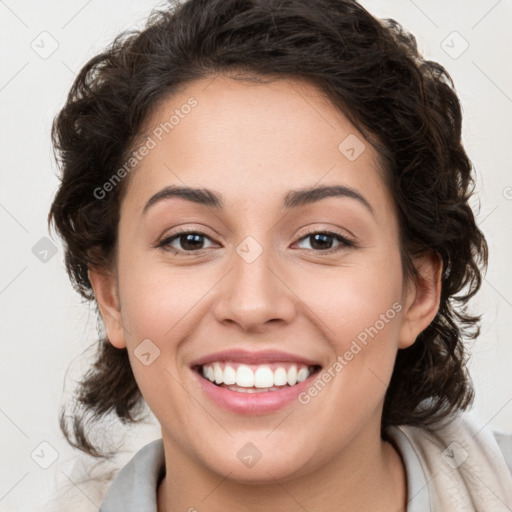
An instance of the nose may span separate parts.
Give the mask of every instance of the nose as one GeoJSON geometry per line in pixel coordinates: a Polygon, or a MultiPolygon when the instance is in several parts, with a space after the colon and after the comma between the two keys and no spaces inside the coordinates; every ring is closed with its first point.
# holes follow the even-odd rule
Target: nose
{"type": "Polygon", "coordinates": [[[287,277],[282,270],[281,266],[277,264],[271,250],[265,250],[253,261],[245,256],[242,251],[233,254],[233,266],[231,270],[222,282],[218,298],[214,307],[214,316],[220,322],[226,324],[236,324],[241,330],[249,332],[265,332],[273,324],[287,324],[292,321],[296,313],[296,306],[293,292],[287,284],[287,277]]]}

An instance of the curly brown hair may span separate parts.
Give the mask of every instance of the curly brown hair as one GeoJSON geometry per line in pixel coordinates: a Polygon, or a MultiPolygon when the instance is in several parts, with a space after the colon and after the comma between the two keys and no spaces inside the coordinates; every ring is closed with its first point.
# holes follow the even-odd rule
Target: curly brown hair
{"type": "MultiPolygon", "coordinates": [[[[91,267],[109,268],[114,262],[120,206],[129,176],[100,199],[95,192],[126,162],[148,117],[163,99],[193,80],[226,73],[247,81],[280,78],[305,79],[322,90],[378,151],[397,210],[404,275],[417,278],[412,258],[429,250],[439,253],[443,266],[440,306],[436,317],[409,348],[399,350],[383,408],[382,433],[388,425],[431,425],[471,405],[474,393],[466,367],[468,351],[463,342],[479,335],[479,317],[466,312],[467,301],[478,291],[487,262],[487,244],[468,202],[474,191],[473,169],[461,141],[461,109],[450,74],[439,64],[421,57],[414,37],[392,19],[378,20],[353,0],[190,0],[153,11],[143,29],[120,34],[105,51],[91,59],[80,71],[51,129],[55,154],[62,171],[61,184],[49,212],[48,224],[54,224],[65,244],[65,264],[74,288],[88,301],[96,303],[87,271],[91,267]]],[[[87,417],[92,422],[114,412],[123,423],[137,422],[144,401],[133,375],[126,349],[114,348],[105,335],[100,335],[96,361],[80,382],[74,398],[75,412],[69,427],[61,410],[60,427],[70,444],[95,457],[110,457],[95,447],[85,429],[87,417]]]]}

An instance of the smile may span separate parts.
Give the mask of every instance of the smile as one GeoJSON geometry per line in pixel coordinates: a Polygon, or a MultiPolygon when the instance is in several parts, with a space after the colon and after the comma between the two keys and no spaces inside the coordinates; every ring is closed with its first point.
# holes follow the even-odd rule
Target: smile
{"type": "Polygon", "coordinates": [[[240,393],[255,393],[279,391],[285,387],[292,387],[304,381],[319,369],[319,365],[309,365],[287,362],[250,365],[227,361],[215,361],[198,368],[204,378],[218,386],[240,393]]]}
{"type": "Polygon", "coordinates": [[[298,400],[299,394],[307,389],[317,377],[322,367],[319,361],[299,355],[276,350],[248,351],[241,348],[233,348],[200,357],[190,363],[192,373],[204,396],[207,400],[224,410],[241,415],[262,415],[272,413],[294,403],[303,407],[298,400]]]}

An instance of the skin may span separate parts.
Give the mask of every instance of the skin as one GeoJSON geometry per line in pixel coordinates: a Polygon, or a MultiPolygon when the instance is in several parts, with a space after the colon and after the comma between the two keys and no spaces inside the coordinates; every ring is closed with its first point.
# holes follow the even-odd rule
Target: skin
{"type": "Polygon", "coordinates": [[[158,490],[158,512],[186,511],[193,507],[199,512],[268,511],[380,510],[397,512],[405,509],[407,500],[405,469],[397,450],[379,436],[383,402],[398,350],[410,346],[435,316],[439,303],[441,266],[438,258],[428,255],[414,261],[422,277],[418,282],[404,279],[399,248],[397,219],[391,192],[386,188],[376,151],[355,127],[313,86],[304,81],[280,79],[268,84],[243,83],[222,75],[193,82],[160,104],[147,123],[146,136],[193,95],[199,104],[132,170],[121,206],[117,259],[112,269],[90,269],[90,277],[112,345],[127,348],[134,374],[145,400],[161,425],[167,473],[158,490]],[[396,302],[402,308],[308,405],[297,401],[274,413],[250,417],[221,409],[203,393],[189,365],[201,356],[234,347],[253,351],[277,349],[310,358],[328,368],[347,351],[357,335],[376,322],[396,302]],[[333,184],[348,186],[358,191],[370,203],[373,213],[359,201],[348,197],[331,197],[287,212],[281,206],[282,198],[290,189],[333,184]],[[152,195],[169,185],[204,187],[221,193],[225,204],[222,211],[175,197],[156,203],[144,215],[141,210],[152,195]],[[203,231],[194,256],[185,240],[177,238],[166,249],[155,245],[175,233],[177,227],[203,231]],[[159,348],[160,356],[147,367],[136,358],[133,351],[146,338],[159,348]],[[257,241],[264,252],[249,265],[235,250],[249,235],[257,241]],[[351,162],[337,147],[351,133],[366,145],[361,155],[351,162]],[[304,228],[337,233],[356,243],[347,247],[333,238],[317,246],[304,228]],[[236,453],[249,441],[263,454],[250,469],[240,462],[236,453]],[[321,247],[341,249],[327,255],[321,247]]]}

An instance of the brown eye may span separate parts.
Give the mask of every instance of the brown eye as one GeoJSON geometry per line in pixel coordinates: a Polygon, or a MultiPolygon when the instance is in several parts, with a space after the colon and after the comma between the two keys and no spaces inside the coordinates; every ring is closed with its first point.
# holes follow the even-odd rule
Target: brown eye
{"type": "Polygon", "coordinates": [[[211,240],[205,233],[194,231],[184,231],[165,238],[157,246],[165,249],[169,249],[175,252],[196,252],[205,249],[203,239],[211,240]]]}
{"type": "Polygon", "coordinates": [[[310,249],[316,252],[335,252],[344,248],[355,246],[354,242],[350,241],[345,237],[337,233],[326,231],[313,231],[300,238],[299,241],[310,240],[310,247],[305,249],[310,249]],[[338,242],[338,245],[333,247],[334,242],[338,242]]]}

